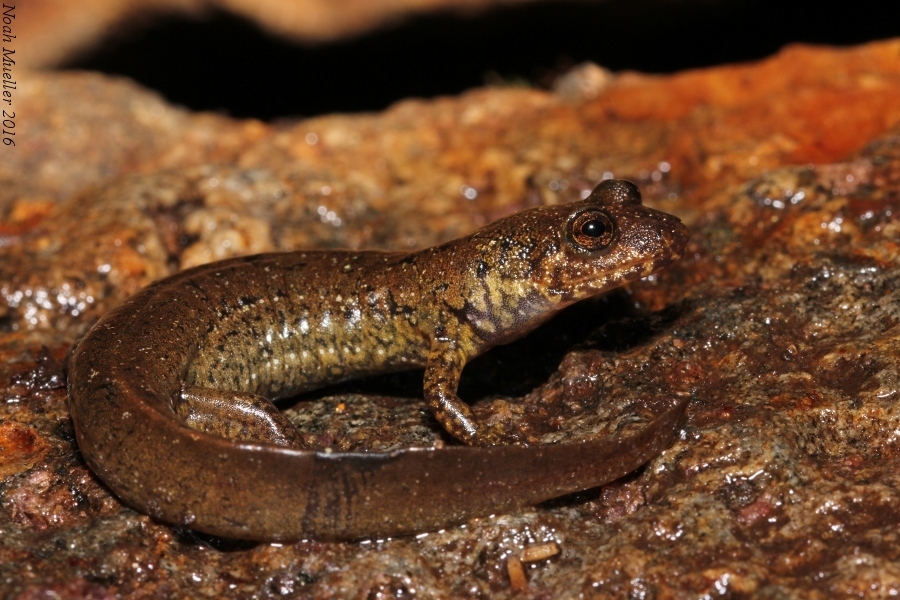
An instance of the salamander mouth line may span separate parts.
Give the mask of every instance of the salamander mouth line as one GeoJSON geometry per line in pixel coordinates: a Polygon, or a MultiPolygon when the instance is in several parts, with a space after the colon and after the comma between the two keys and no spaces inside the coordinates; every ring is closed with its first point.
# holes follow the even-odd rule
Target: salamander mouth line
{"type": "MultiPolygon", "coordinates": [[[[603,278],[601,285],[596,289],[613,289],[621,285],[635,281],[656,273],[678,260],[682,256],[679,254],[672,257],[663,256],[649,261],[634,260],[624,264],[618,269],[615,278],[603,278]]],[[[594,287],[590,285],[599,281],[595,274],[568,280],[567,286],[581,289],[594,287]]]]}

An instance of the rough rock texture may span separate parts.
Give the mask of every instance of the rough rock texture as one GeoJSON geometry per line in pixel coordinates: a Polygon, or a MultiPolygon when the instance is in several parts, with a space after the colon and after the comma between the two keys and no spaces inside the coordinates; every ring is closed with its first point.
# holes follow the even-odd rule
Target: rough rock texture
{"type": "MultiPolygon", "coordinates": [[[[609,74],[587,65],[560,82],[556,94],[524,89],[482,89],[458,98],[403,102],[379,115],[325,117],[276,126],[178,110],[130,83],[90,74],[23,74],[16,101],[32,108],[17,122],[17,146],[0,151],[0,597],[203,597],[657,597],[885,597],[900,594],[900,452],[900,255],[900,40],[845,50],[793,47],[764,62],[658,77],[609,74]],[[236,254],[297,247],[412,248],[445,240],[527,205],[567,201],[608,174],[635,179],[650,204],[682,216],[693,231],[687,257],[675,267],[603,299],[576,307],[522,341],[490,353],[466,370],[463,392],[481,415],[498,414],[560,438],[602,414],[610,435],[641,425],[677,394],[693,398],[680,440],[637,473],[604,488],[413,538],[329,544],[246,545],[175,530],[123,507],[86,469],[77,450],[66,408],[61,363],[69,346],[98,316],[151,280],[192,264],[236,254]],[[528,548],[551,554],[537,560],[519,561],[528,548]]],[[[291,409],[299,425],[321,433],[322,445],[360,449],[432,439],[439,434],[418,399],[420,378],[409,374],[375,379],[315,394],[291,409]]]]}

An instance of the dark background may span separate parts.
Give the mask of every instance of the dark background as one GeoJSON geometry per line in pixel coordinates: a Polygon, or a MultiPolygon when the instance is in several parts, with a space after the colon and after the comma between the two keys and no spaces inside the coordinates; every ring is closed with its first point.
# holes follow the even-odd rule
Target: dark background
{"type": "Polygon", "coordinates": [[[402,98],[452,95],[490,83],[546,86],[568,67],[589,59],[609,69],[660,73],[765,58],[792,41],[846,46],[900,35],[900,3],[895,0],[865,0],[838,5],[827,2],[759,0],[610,0],[598,3],[548,2],[498,9],[470,17],[447,14],[410,18],[395,26],[336,43],[304,46],[267,34],[254,25],[220,12],[199,20],[165,18],[129,24],[103,46],[65,67],[125,75],[161,93],[171,101],[196,110],[216,110],[238,117],[254,117],[266,120],[329,113],[379,110],[402,98]]]}

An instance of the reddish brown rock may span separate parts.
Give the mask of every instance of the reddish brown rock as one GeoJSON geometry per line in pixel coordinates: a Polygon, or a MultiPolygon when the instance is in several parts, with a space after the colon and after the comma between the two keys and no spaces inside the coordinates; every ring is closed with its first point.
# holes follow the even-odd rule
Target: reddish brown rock
{"type": "MultiPolygon", "coordinates": [[[[900,340],[900,41],[842,50],[794,47],[764,62],[657,77],[601,75],[587,68],[557,94],[525,89],[485,90],[430,102],[406,101],[378,115],[332,116],[275,126],[177,110],[132,84],[95,75],[29,75],[19,100],[32,103],[21,145],[0,160],[0,320],[0,589],[10,597],[171,597],[511,596],[509,560],[525,548],[555,542],[560,553],[523,565],[526,597],[735,596],[832,597],[835,593],[889,595],[898,591],[900,340]],[[67,348],[97,317],[147,282],[185,266],[233,254],[300,247],[410,248],[432,244],[528,205],[572,200],[606,173],[638,180],[649,203],[684,217],[694,234],[686,259],[668,270],[599,301],[576,307],[523,341],[497,350],[467,368],[462,393],[482,416],[509,418],[527,439],[551,442],[590,431],[616,435],[642,425],[675,395],[691,395],[682,438],[645,468],[615,484],[510,515],[499,515],[420,537],[341,544],[241,545],[171,529],[123,507],[85,470],[69,424],[58,366],[67,348]]],[[[338,388],[294,407],[295,421],[324,444],[360,449],[424,443],[440,435],[417,398],[421,382],[414,373],[338,388]]]]}

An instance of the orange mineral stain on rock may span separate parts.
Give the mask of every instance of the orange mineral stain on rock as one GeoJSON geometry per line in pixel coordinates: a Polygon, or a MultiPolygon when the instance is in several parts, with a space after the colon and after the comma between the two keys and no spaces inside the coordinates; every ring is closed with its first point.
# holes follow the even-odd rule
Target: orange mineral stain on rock
{"type": "Polygon", "coordinates": [[[18,423],[2,423],[0,427],[0,478],[26,471],[40,461],[48,447],[33,430],[18,423]]]}
{"type": "Polygon", "coordinates": [[[696,184],[709,183],[729,170],[745,173],[785,163],[831,162],[858,148],[900,121],[900,41],[894,40],[840,50],[796,44],[761,62],[689,71],[670,76],[620,75],[609,89],[586,107],[585,117],[595,119],[599,131],[604,121],[636,121],[661,128],[667,157],[696,184]]]}

